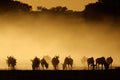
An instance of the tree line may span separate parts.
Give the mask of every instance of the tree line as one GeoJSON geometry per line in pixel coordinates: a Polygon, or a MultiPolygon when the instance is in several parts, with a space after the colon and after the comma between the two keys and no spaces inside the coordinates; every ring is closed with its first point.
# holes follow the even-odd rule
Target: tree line
{"type": "Polygon", "coordinates": [[[110,15],[110,16],[114,16],[116,18],[120,16],[120,0],[99,0],[95,3],[91,3],[87,5],[86,6],[84,11],[82,12],[84,12],[84,16],[88,18],[94,18],[92,19],[96,18],[99,18],[104,17],[110,15]]]}
{"type": "Polygon", "coordinates": [[[33,7],[25,3],[22,3],[16,0],[0,0],[0,13],[10,12],[14,11],[12,12],[17,12],[22,11],[23,12],[27,12],[31,11],[32,8],[33,7]]]}
{"type": "Polygon", "coordinates": [[[37,7],[37,11],[32,11],[32,6],[28,4],[20,2],[21,1],[13,0],[0,0],[0,13],[13,12],[24,12],[36,15],[37,14],[41,15],[39,14],[43,13],[46,14],[61,15],[70,16],[77,17],[81,16],[79,17],[83,16],[81,17],[88,17],[93,18],[100,17],[104,15],[120,16],[120,1],[118,0],[99,0],[95,3],[91,3],[85,6],[85,10],[83,11],[79,11],[67,10],[69,9],[65,6],[59,6],[53,7],[49,9],[45,8],[46,7],[39,6],[37,7]]]}

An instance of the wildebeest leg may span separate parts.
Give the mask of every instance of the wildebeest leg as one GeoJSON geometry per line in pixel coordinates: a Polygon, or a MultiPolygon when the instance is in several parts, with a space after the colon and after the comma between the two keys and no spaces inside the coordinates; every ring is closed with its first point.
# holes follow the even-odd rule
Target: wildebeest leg
{"type": "Polygon", "coordinates": [[[12,70],[15,70],[15,65],[13,65],[12,68],[12,70]]]}
{"type": "Polygon", "coordinates": [[[97,71],[98,64],[96,62],[96,69],[97,71]]]}
{"type": "Polygon", "coordinates": [[[110,69],[112,69],[112,62],[110,65],[110,69]]]}
{"type": "Polygon", "coordinates": [[[67,66],[68,68],[67,64],[64,64],[64,70],[67,70],[67,66]]]}
{"type": "Polygon", "coordinates": [[[66,69],[67,70],[69,70],[69,64],[67,64],[66,69]]]}
{"type": "Polygon", "coordinates": [[[32,69],[35,70],[35,68],[36,67],[32,66],[32,69]]]}
{"type": "Polygon", "coordinates": [[[68,64],[68,69],[71,70],[72,69],[71,64],[68,64]]]}
{"type": "Polygon", "coordinates": [[[94,66],[95,66],[93,62],[92,67],[93,65],[93,69],[94,71],[94,66]]]}
{"type": "Polygon", "coordinates": [[[42,68],[44,71],[44,65],[42,63],[42,68]]]}
{"type": "Polygon", "coordinates": [[[69,70],[71,70],[71,64],[69,64],[69,70]]]}
{"type": "Polygon", "coordinates": [[[103,63],[101,69],[103,70],[103,63]]]}
{"type": "Polygon", "coordinates": [[[99,63],[97,67],[99,70],[99,63]]]}
{"type": "Polygon", "coordinates": [[[56,69],[57,66],[55,64],[54,68],[56,71],[57,67],[56,69]]]}
{"type": "Polygon", "coordinates": [[[72,69],[72,63],[71,65],[71,71],[72,69]]]}
{"type": "Polygon", "coordinates": [[[65,64],[65,70],[67,70],[67,64],[65,64]]]}
{"type": "Polygon", "coordinates": [[[35,67],[33,67],[33,70],[35,70],[35,67]]]}
{"type": "Polygon", "coordinates": [[[88,65],[88,71],[89,69],[89,63],[88,65]]]}
{"type": "Polygon", "coordinates": [[[44,71],[44,65],[42,63],[42,68],[44,71]]]}
{"type": "Polygon", "coordinates": [[[71,64],[68,64],[68,69],[71,70],[71,64]]]}
{"type": "Polygon", "coordinates": [[[45,69],[43,64],[43,71],[45,69]]]}

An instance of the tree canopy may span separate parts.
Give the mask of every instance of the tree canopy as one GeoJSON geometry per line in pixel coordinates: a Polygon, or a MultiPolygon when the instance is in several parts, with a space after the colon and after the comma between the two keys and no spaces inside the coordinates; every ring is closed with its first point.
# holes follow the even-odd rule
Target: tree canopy
{"type": "Polygon", "coordinates": [[[95,16],[99,17],[100,15],[104,15],[108,14],[106,15],[119,16],[120,14],[120,0],[98,0],[98,2],[89,4],[90,5],[86,5],[84,12],[86,16],[88,16],[95,17],[95,16]]]}
{"type": "Polygon", "coordinates": [[[30,11],[32,7],[29,5],[25,3],[20,2],[16,0],[0,0],[0,12],[4,12],[15,11],[20,11],[29,12],[30,11]]]}

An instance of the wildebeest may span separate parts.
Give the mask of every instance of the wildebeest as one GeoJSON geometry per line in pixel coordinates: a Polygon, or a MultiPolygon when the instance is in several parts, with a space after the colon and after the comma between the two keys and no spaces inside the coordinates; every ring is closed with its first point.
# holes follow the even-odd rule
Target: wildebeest
{"type": "Polygon", "coordinates": [[[49,65],[44,58],[40,60],[41,65],[44,71],[44,66],[47,70],[49,66],[49,65]]]}
{"type": "Polygon", "coordinates": [[[96,68],[99,69],[99,65],[102,65],[102,70],[104,65],[105,69],[107,69],[109,68],[109,65],[106,61],[104,57],[99,57],[101,58],[97,58],[96,61],[96,68]]]}
{"type": "Polygon", "coordinates": [[[8,59],[7,60],[8,67],[9,67],[13,70],[15,70],[16,60],[14,57],[10,56],[9,57],[7,56],[8,59]]]}
{"type": "Polygon", "coordinates": [[[39,69],[40,59],[36,57],[32,60],[31,59],[32,63],[32,69],[34,70],[38,70],[39,69]]]}
{"type": "Polygon", "coordinates": [[[111,56],[107,58],[106,61],[110,66],[111,64],[111,69],[112,67],[113,60],[111,56]]]}
{"type": "Polygon", "coordinates": [[[58,60],[59,56],[56,56],[52,58],[52,64],[55,70],[57,70],[58,65],[59,63],[59,58],[58,60]]]}
{"type": "Polygon", "coordinates": [[[113,60],[111,56],[107,58],[106,61],[110,66],[111,69],[112,67],[113,60]]]}
{"type": "Polygon", "coordinates": [[[74,60],[70,57],[66,57],[63,64],[63,70],[68,69],[66,68],[71,69],[72,69],[73,61],[74,60]]]}
{"type": "Polygon", "coordinates": [[[93,66],[93,71],[94,69],[94,65],[95,67],[94,63],[94,59],[95,58],[91,57],[87,59],[88,68],[89,70],[90,66],[93,66]]]}

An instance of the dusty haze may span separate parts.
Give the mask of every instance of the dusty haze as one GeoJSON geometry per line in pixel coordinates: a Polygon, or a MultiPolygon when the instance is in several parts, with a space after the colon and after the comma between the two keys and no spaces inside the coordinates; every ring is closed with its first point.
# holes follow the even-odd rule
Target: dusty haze
{"type": "Polygon", "coordinates": [[[39,18],[39,19],[28,16],[24,16],[20,17],[16,16],[16,17],[1,16],[0,23],[0,69],[7,68],[6,60],[8,56],[12,55],[13,56],[17,59],[17,63],[18,62],[16,67],[20,69],[31,69],[31,64],[30,60],[37,56],[41,58],[46,55],[50,55],[48,56],[53,57],[58,54],[60,57],[60,64],[63,63],[63,60],[65,57],[70,55],[74,60],[74,66],[81,67],[84,65],[81,62],[81,58],[84,56],[88,57],[92,57],[92,55],[95,59],[98,57],[104,56],[107,57],[112,56],[114,61],[112,65],[119,65],[120,67],[120,39],[119,35],[120,33],[120,29],[119,24],[113,23],[115,22],[109,19],[105,19],[104,21],[98,22],[90,22],[86,21],[83,19],[69,19],[61,18],[53,19],[46,17],[39,18]]]}

